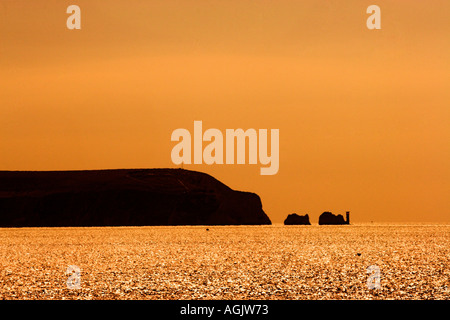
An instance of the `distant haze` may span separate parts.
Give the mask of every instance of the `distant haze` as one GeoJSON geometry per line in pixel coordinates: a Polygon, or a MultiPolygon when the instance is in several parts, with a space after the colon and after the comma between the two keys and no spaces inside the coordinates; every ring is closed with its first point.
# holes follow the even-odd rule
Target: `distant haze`
{"type": "Polygon", "coordinates": [[[0,2],[0,170],[46,170],[177,167],[171,161],[171,132],[177,128],[193,129],[193,120],[202,120],[204,129],[264,128],[280,130],[279,173],[273,176],[260,176],[260,165],[187,165],[186,169],[207,172],[234,189],[256,192],[261,197],[264,210],[274,223],[280,223],[291,213],[308,214],[313,224],[324,210],[339,214],[351,211],[351,222],[450,222],[450,46],[449,1],[375,1],[381,9],[381,30],[368,30],[366,9],[372,1],[300,1],[198,0],[120,1],[76,0],[82,15],[82,30],[68,30],[66,8],[73,2],[16,0],[0,2]]]}

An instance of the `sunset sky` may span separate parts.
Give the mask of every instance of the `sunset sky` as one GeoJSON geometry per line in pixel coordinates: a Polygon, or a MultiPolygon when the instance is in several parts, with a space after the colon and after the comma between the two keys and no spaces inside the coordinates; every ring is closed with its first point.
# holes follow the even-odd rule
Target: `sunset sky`
{"type": "Polygon", "coordinates": [[[297,1],[253,0],[143,0],[121,1],[1,0],[0,5],[0,170],[50,170],[178,167],[171,161],[171,132],[179,127],[193,131],[193,120],[203,120],[203,129],[280,129],[280,169],[275,176],[260,176],[260,165],[187,165],[183,168],[209,173],[234,189],[256,192],[261,197],[264,209],[274,223],[281,223],[289,213],[309,214],[313,224],[324,210],[342,214],[350,210],[352,222],[419,222],[450,223],[450,1],[407,1],[323,0],[297,1]],[[366,8],[373,3],[381,7],[381,30],[368,30],[366,8]],[[81,7],[81,30],[68,30],[66,9],[71,3],[81,7]]]}

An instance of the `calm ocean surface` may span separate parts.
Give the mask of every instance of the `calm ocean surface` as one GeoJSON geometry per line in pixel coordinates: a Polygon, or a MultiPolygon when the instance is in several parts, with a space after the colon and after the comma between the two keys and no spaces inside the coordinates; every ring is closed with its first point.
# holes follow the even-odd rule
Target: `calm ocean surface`
{"type": "Polygon", "coordinates": [[[450,225],[400,224],[358,224],[347,226],[285,226],[276,224],[271,226],[115,227],[71,228],[36,228],[0,229],[0,299],[450,299],[450,225]],[[69,265],[73,273],[67,274],[69,265]]]}

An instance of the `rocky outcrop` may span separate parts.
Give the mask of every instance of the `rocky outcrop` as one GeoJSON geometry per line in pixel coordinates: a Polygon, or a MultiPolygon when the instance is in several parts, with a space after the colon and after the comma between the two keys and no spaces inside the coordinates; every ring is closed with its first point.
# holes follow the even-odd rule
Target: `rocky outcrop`
{"type": "Polygon", "coordinates": [[[41,227],[70,226],[145,226],[168,225],[260,225],[271,224],[270,220],[263,210],[260,198],[254,193],[235,191],[209,175],[204,173],[179,169],[124,169],[115,170],[26,172],[18,171],[0,171],[0,227],[41,227]]]}
{"type": "Polygon", "coordinates": [[[295,213],[291,214],[290,213],[286,219],[285,218],[284,224],[287,225],[309,225],[311,224],[309,220],[309,215],[307,214],[303,216],[298,215],[295,213]]]}
{"type": "MultiPolygon", "coordinates": [[[[344,225],[349,224],[348,221],[345,221],[343,216],[341,214],[337,215],[335,215],[330,212],[324,212],[320,215],[319,220],[319,225],[344,225]]],[[[349,219],[348,216],[347,214],[347,219],[349,219]]]]}

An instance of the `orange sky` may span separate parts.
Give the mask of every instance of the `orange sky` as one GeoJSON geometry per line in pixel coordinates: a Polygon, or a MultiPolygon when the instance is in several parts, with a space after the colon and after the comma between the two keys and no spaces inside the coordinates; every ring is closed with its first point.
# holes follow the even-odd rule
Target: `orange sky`
{"type": "Polygon", "coordinates": [[[279,223],[290,213],[309,214],[314,224],[323,210],[343,214],[349,209],[353,222],[450,222],[450,126],[450,44],[449,1],[339,1],[198,0],[100,1],[37,1],[3,0],[0,4],[0,170],[46,170],[173,167],[170,154],[175,143],[170,141],[172,131],[178,128],[193,130],[193,120],[202,120],[204,129],[251,128],[280,129],[280,169],[276,176],[259,175],[260,165],[189,165],[184,168],[207,172],[233,188],[258,193],[272,222],[279,223]],[[380,5],[382,15],[381,30],[367,30],[365,9],[372,4],[380,5]],[[82,30],[66,29],[66,7],[72,4],[81,6],[82,30]]]}

